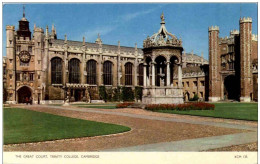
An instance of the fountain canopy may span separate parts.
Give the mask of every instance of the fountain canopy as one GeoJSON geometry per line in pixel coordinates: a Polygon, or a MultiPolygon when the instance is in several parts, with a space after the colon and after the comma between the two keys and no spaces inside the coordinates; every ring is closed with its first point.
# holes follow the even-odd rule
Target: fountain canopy
{"type": "Polygon", "coordinates": [[[161,47],[166,47],[164,46],[171,47],[178,47],[182,48],[182,40],[177,38],[176,36],[169,32],[167,30],[165,26],[165,20],[163,12],[161,15],[161,26],[158,32],[154,34],[150,37],[148,36],[143,42],[143,48],[161,47]]]}

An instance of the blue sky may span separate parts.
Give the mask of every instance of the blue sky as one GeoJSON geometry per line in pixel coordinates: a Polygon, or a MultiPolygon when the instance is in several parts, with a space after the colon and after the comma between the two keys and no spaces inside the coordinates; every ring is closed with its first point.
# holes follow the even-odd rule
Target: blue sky
{"type": "MultiPolygon", "coordinates": [[[[167,30],[175,35],[179,38],[181,37],[183,42],[183,46],[186,52],[194,51],[194,53],[199,54],[204,53],[204,57],[208,58],[208,26],[217,25],[220,27],[220,37],[229,36],[230,30],[239,29],[240,7],[241,9],[241,16],[252,17],[253,21],[253,33],[257,35],[257,3],[169,3],[151,3],[147,4],[141,3],[114,3],[98,4],[94,3],[56,4],[46,4],[40,3],[30,4],[25,4],[26,17],[30,23],[30,28],[32,32],[34,23],[39,27],[46,28],[47,24],[50,31],[52,23],[56,26],[58,39],[64,39],[64,35],[67,34],[69,40],[74,40],[81,41],[84,35],[87,42],[93,42],[97,39],[97,34],[100,33],[103,43],[116,45],[119,40],[122,46],[134,46],[136,42],[138,47],[142,48],[143,40],[147,37],[158,31],[160,27],[160,14],[164,12],[167,30]]],[[[15,25],[16,30],[18,26],[18,22],[22,17],[22,4],[7,4],[3,5],[3,56],[6,56],[6,40],[5,25],[15,25]]]]}

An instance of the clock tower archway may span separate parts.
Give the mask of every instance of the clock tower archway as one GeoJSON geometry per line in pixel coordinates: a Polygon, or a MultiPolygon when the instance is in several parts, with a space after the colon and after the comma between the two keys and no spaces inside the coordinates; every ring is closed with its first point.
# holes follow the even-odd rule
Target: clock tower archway
{"type": "Polygon", "coordinates": [[[18,89],[20,90],[17,91],[18,97],[18,103],[26,103],[26,99],[30,100],[31,97],[32,99],[32,92],[30,88],[26,86],[24,86],[18,89]]]}

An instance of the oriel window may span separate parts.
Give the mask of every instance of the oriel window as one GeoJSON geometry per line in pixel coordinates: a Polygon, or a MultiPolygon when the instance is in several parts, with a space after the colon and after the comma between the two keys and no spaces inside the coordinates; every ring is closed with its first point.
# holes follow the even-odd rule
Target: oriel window
{"type": "Polygon", "coordinates": [[[125,85],[132,85],[132,70],[133,64],[128,62],[128,63],[125,64],[125,85]]]}
{"type": "Polygon", "coordinates": [[[52,84],[61,84],[62,82],[62,59],[57,57],[56,57],[52,59],[51,62],[51,80],[52,84]]]}
{"type": "Polygon", "coordinates": [[[71,59],[69,63],[69,83],[80,83],[80,62],[79,60],[74,58],[75,59],[71,59]]]}
{"type": "Polygon", "coordinates": [[[94,60],[89,60],[87,63],[87,68],[86,66],[87,70],[86,69],[87,73],[87,84],[91,84],[94,85],[96,84],[96,75],[97,71],[96,73],[97,62],[94,60]]]}
{"type": "Polygon", "coordinates": [[[113,79],[112,72],[112,62],[108,61],[106,61],[105,63],[104,61],[103,68],[103,79],[104,85],[112,85],[112,77],[113,79]]]}

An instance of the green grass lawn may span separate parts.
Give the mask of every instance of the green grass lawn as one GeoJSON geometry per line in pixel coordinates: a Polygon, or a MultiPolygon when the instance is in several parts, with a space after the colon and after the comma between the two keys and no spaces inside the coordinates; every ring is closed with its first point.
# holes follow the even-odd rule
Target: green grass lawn
{"type": "Polygon", "coordinates": [[[246,120],[257,121],[258,119],[258,104],[256,103],[214,103],[215,107],[215,110],[197,110],[183,111],[179,111],[161,110],[157,112],[169,113],[178,114],[189,115],[202,116],[209,117],[224,118],[233,119],[246,120]]]}
{"type": "Polygon", "coordinates": [[[4,108],[4,144],[8,144],[21,143],[43,141],[69,138],[86,137],[104,135],[117,133],[129,131],[131,128],[119,125],[83,120],[55,115],[22,109],[16,108],[4,108]]]}

